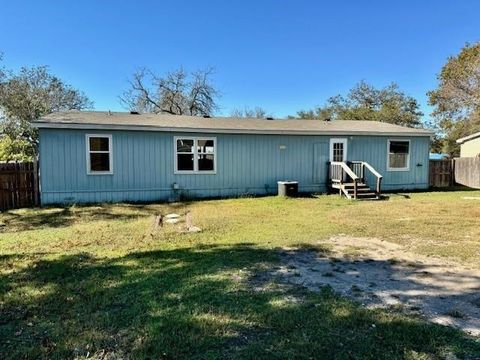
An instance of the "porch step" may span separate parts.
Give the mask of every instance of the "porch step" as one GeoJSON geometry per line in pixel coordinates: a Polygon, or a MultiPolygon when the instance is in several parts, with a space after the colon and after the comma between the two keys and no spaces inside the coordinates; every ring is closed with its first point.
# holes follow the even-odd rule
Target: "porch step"
{"type": "MultiPolygon", "coordinates": [[[[357,189],[357,196],[360,195],[367,195],[371,193],[376,194],[369,188],[363,188],[361,189],[357,189]]],[[[351,195],[355,194],[354,193],[354,189],[346,189],[346,192],[351,195]]]]}
{"type": "MultiPolygon", "coordinates": [[[[357,200],[376,200],[380,199],[377,193],[373,191],[370,187],[363,183],[357,183],[357,200]]],[[[354,183],[346,183],[342,184],[338,184],[338,186],[333,187],[340,189],[343,193],[348,199],[354,199],[354,183]]]]}
{"type": "Polygon", "coordinates": [[[368,162],[362,161],[351,161],[347,162],[343,161],[331,161],[328,170],[329,174],[328,178],[331,189],[337,189],[340,195],[345,195],[348,199],[371,200],[376,200],[380,199],[381,185],[383,176],[371,166],[368,162]],[[369,176],[372,176],[376,178],[373,191],[365,182],[365,172],[369,171],[369,176]]]}
{"type": "MultiPolygon", "coordinates": [[[[357,185],[357,191],[366,190],[370,190],[370,188],[369,187],[365,185],[359,185],[361,184],[357,185]]],[[[343,185],[345,186],[341,187],[347,190],[352,190],[353,192],[354,188],[354,185],[345,185],[347,186],[343,185]]]]}
{"type": "MultiPolygon", "coordinates": [[[[379,198],[376,193],[372,192],[367,192],[369,193],[357,193],[357,200],[378,200],[379,198]]],[[[350,194],[345,194],[347,198],[352,199],[354,199],[354,194],[352,193],[348,193],[350,194]]]]}

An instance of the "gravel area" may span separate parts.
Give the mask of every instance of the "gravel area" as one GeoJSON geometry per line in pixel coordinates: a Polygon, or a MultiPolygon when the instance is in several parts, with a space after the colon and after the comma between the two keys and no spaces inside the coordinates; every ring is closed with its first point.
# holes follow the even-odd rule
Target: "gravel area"
{"type": "Polygon", "coordinates": [[[336,292],[360,302],[370,308],[393,308],[418,315],[432,322],[456,327],[475,336],[480,336],[480,270],[466,267],[437,258],[423,257],[406,251],[399,245],[373,238],[358,238],[346,236],[335,236],[327,242],[329,250],[324,252],[312,250],[288,249],[281,251],[282,265],[273,271],[272,275],[289,284],[302,285],[314,291],[324,286],[331,286],[336,292]]]}

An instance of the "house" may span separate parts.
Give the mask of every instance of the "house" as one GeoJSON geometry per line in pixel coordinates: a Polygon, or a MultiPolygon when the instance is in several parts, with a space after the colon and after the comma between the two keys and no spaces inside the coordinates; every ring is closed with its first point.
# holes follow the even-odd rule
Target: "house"
{"type": "Polygon", "coordinates": [[[324,192],[333,187],[351,198],[362,192],[379,194],[380,190],[415,189],[428,189],[429,148],[431,132],[379,122],[356,121],[279,120],[216,118],[150,114],[72,111],[51,114],[35,122],[35,126],[39,129],[41,193],[41,204],[172,200],[181,198],[238,196],[244,194],[276,194],[278,180],[298,180],[299,192],[324,192]]]}
{"type": "Polygon", "coordinates": [[[460,146],[460,157],[476,157],[480,155],[480,132],[478,132],[462,138],[461,138],[456,141],[460,146]]]}

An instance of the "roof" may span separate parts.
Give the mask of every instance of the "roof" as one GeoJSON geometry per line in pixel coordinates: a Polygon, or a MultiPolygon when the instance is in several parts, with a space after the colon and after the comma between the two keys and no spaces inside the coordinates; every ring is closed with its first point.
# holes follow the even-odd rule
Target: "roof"
{"type": "Polygon", "coordinates": [[[274,120],[243,118],[236,118],[216,117],[208,118],[192,116],[161,114],[133,114],[126,112],[80,111],[69,111],[50,114],[34,122],[34,126],[41,128],[84,129],[113,130],[156,131],[181,132],[220,133],[255,134],[280,134],[303,135],[382,135],[405,136],[430,136],[434,134],[430,131],[421,129],[404,127],[392,124],[373,121],[352,121],[342,120],[328,121],[291,119],[285,120],[274,120]]]}
{"type": "Polygon", "coordinates": [[[468,136],[461,138],[455,141],[459,144],[462,144],[467,141],[472,140],[476,138],[480,137],[480,132],[478,132],[473,134],[472,134],[468,136]]]}
{"type": "Polygon", "coordinates": [[[440,153],[430,153],[429,155],[429,159],[432,160],[439,160],[446,159],[450,156],[448,154],[440,153]]]}

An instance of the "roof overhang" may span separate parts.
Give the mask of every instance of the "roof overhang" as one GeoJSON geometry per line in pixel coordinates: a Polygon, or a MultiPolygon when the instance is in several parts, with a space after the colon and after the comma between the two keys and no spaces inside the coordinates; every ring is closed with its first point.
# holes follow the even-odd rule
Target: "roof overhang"
{"type": "Polygon", "coordinates": [[[36,122],[32,122],[33,126],[40,129],[44,128],[51,129],[96,130],[107,131],[111,130],[130,131],[180,132],[190,133],[231,134],[247,134],[270,135],[287,135],[318,136],[322,135],[327,136],[331,135],[350,136],[358,135],[367,136],[392,136],[415,137],[430,137],[435,134],[429,131],[421,132],[410,132],[412,133],[400,132],[368,131],[354,130],[356,131],[344,131],[332,130],[328,131],[302,130],[276,130],[270,129],[266,130],[256,129],[235,129],[209,128],[169,127],[165,127],[141,125],[97,124],[75,123],[68,123],[36,122]]]}
{"type": "Polygon", "coordinates": [[[480,132],[478,132],[473,134],[472,134],[468,136],[461,138],[455,141],[459,144],[462,144],[467,141],[480,137],[480,132]]]}

